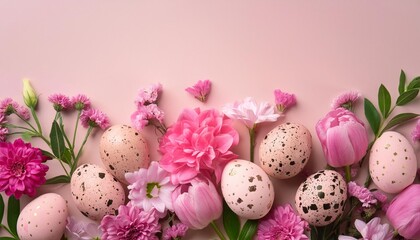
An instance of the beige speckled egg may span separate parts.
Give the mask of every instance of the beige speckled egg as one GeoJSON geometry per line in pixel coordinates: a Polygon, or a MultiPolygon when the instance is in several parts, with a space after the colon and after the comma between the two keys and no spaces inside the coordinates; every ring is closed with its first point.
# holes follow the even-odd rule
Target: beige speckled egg
{"type": "Polygon", "coordinates": [[[397,132],[389,131],[382,134],[375,142],[371,149],[369,161],[369,169],[373,182],[383,191],[389,193],[398,193],[411,184],[415,180],[417,168],[417,159],[413,148],[409,142],[404,136],[397,132]]]}
{"type": "Polygon", "coordinates": [[[47,193],[38,197],[25,206],[21,212],[18,219],[17,226],[18,235],[21,240],[34,240],[57,239],[61,238],[65,230],[68,213],[66,202],[61,196],[55,193],[47,193]]]}
{"type": "Polygon", "coordinates": [[[114,125],[106,130],[103,134],[100,141],[100,155],[103,162],[109,172],[121,182],[127,184],[127,182],[124,177],[126,172],[134,172],[141,168],[147,168],[150,163],[150,158],[148,145],[144,137],[133,128],[127,125],[114,125]]]}
{"type": "Polygon", "coordinates": [[[71,193],[76,206],[82,214],[94,220],[100,220],[104,216],[110,214],[116,214],[118,207],[125,203],[125,194],[122,185],[108,172],[104,169],[98,166],[90,164],[84,164],[76,169],[71,178],[71,193]]]}
{"type": "Polygon", "coordinates": [[[342,176],[334,170],[322,170],[308,177],[299,187],[296,193],[295,200],[295,206],[300,216],[306,220],[309,224],[317,226],[325,226],[332,222],[343,212],[344,204],[347,198],[347,186],[342,176]]]}
{"type": "Polygon", "coordinates": [[[248,219],[258,219],[264,217],[271,209],[274,199],[274,191],[273,186],[267,174],[257,165],[249,161],[243,160],[235,160],[228,163],[224,169],[221,179],[221,187],[223,196],[227,204],[238,216],[248,219]]]}
{"type": "Polygon", "coordinates": [[[298,174],[304,168],[310,157],[312,146],[312,138],[308,129],[301,124],[291,123],[286,123],[278,126],[269,132],[261,143],[259,149],[259,156],[262,169],[271,176],[280,179],[285,179],[290,178],[298,174]]]}

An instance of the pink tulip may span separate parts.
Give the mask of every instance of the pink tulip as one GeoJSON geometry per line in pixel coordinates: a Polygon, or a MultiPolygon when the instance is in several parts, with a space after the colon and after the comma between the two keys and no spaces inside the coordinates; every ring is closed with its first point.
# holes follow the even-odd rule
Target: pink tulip
{"type": "Polygon", "coordinates": [[[219,218],[222,213],[222,199],[212,182],[204,178],[196,177],[188,184],[182,185],[176,188],[172,195],[174,210],[180,221],[192,229],[202,229],[214,220],[219,218]]]}
{"type": "Polygon", "coordinates": [[[393,227],[397,230],[400,235],[408,239],[420,239],[420,184],[413,184],[407,188],[393,199],[386,213],[387,217],[391,223],[393,227]]]}
{"type": "Polygon", "coordinates": [[[368,145],[368,135],[363,123],[350,111],[343,108],[338,108],[330,112],[322,119],[317,123],[316,128],[317,134],[323,148],[324,154],[329,165],[335,167],[342,167],[351,165],[360,161],[366,153],[368,145]]]}

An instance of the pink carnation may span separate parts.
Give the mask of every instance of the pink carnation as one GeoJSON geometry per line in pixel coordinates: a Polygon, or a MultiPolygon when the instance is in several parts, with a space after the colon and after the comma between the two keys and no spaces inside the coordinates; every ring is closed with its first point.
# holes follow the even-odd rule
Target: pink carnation
{"type": "Polygon", "coordinates": [[[89,108],[91,109],[83,110],[80,116],[80,119],[83,126],[87,128],[87,127],[92,126],[90,127],[95,127],[99,126],[101,129],[105,129],[110,126],[109,120],[107,116],[102,112],[96,109],[95,109],[89,108]]]}
{"type": "Polygon", "coordinates": [[[287,109],[295,105],[296,105],[296,98],[294,94],[287,93],[282,91],[278,89],[277,88],[274,92],[276,106],[279,112],[283,112],[287,109]]]}
{"type": "Polygon", "coordinates": [[[361,94],[355,91],[350,91],[341,94],[334,99],[331,105],[332,109],[336,109],[342,107],[350,110],[352,109],[352,105],[357,101],[361,94]]]}
{"type": "Polygon", "coordinates": [[[211,88],[211,84],[210,80],[199,80],[196,84],[191,87],[186,88],[185,90],[197,99],[202,102],[205,102],[207,99],[207,97],[210,92],[211,88]]]}
{"type": "Polygon", "coordinates": [[[165,229],[164,229],[162,237],[163,240],[167,240],[180,239],[185,236],[186,232],[187,232],[188,228],[185,224],[181,223],[177,223],[165,229]]]}
{"type": "Polygon", "coordinates": [[[136,130],[140,131],[152,121],[156,120],[157,121],[161,124],[163,123],[164,113],[156,104],[151,104],[147,105],[143,105],[139,106],[138,107],[137,111],[132,114],[131,117],[131,121],[133,126],[136,130]]]}
{"type": "Polygon", "coordinates": [[[377,200],[371,191],[370,191],[366,188],[358,185],[354,182],[352,181],[348,183],[348,189],[349,195],[357,198],[362,202],[362,206],[366,208],[367,208],[377,203],[377,200]]]}
{"type": "Polygon", "coordinates": [[[162,86],[159,82],[158,84],[151,85],[150,87],[143,89],[139,90],[138,94],[135,100],[136,105],[138,106],[151,104],[156,102],[159,96],[159,92],[163,91],[162,90],[162,86]]]}
{"type": "Polygon", "coordinates": [[[70,101],[69,97],[62,94],[53,94],[48,97],[48,99],[53,105],[54,109],[58,112],[60,111],[69,109],[72,105],[71,101],[70,101]]]}
{"type": "Polygon", "coordinates": [[[0,102],[0,115],[7,116],[12,114],[15,113],[25,120],[27,120],[30,118],[30,114],[28,109],[26,107],[22,106],[12,99],[10,98],[6,98],[0,102]]]}
{"type": "Polygon", "coordinates": [[[418,120],[416,125],[411,134],[412,136],[413,142],[420,141],[420,120],[418,120]]]}
{"type": "Polygon", "coordinates": [[[77,95],[71,98],[71,103],[73,107],[77,110],[85,110],[90,108],[91,106],[90,100],[89,99],[86,95],[80,94],[77,95]]]}
{"type": "Polygon", "coordinates": [[[230,120],[226,119],[214,109],[202,111],[198,108],[193,110],[187,108],[183,111],[174,125],[168,129],[160,144],[160,150],[163,155],[160,163],[162,168],[171,173],[171,180],[174,184],[183,183],[187,183],[199,173],[215,174],[217,183],[219,182],[223,168],[230,161],[238,157],[229,149],[233,146],[237,145],[239,140],[239,136],[237,132],[231,125],[230,120]]]}

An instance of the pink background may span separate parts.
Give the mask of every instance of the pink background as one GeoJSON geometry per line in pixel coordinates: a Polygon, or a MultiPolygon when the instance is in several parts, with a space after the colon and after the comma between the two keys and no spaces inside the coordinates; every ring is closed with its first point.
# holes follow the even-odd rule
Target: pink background
{"type": "MultiPolygon", "coordinates": [[[[381,83],[386,84],[395,100],[400,69],[404,69],[409,79],[420,74],[419,62],[420,50],[420,1],[413,1],[254,1],[127,1],[123,3],[115,1],[6,1],[0,1],[0,98],[11,97],[21,102],[21,78],[28,77],[40,96],[39,110],[44,128],[48,129],[54,113],[46,99],[50,94],[59,92],[70,95],[84,93],[91,97],[94,106],[107,113],[113,124],[122,123],[129,124],[129,118],[135,107],[133,103],[137,90],[157,82],[162,83],[164,90],[160,103],[166,114],[166,125],[173,123],[182,109],[188,107],[219,108],[225,104],[251,96],[260,101],[274,102],[273,90],[277,88],[296,94],[299,104],[276,123],[262,125],[258,130],[257,144],[268,131],[281,122],[290,121],[304,124],[312,132],[314,150],[305,171],[311,173],[324,167],[325,162],[314,128],[315,124],[330,108],[331,100],[343,91],[356,90],[376,103],[377,89],[381,83]],[[213,88],[207,104],[201,104],[183,90],[200,79],[210,79],[213,83],[213,88]]],[[[303,176],[287,180],[272,180],[276,186],[276,203],[291,202],[303,176]]],[[[98,144],[101,132],[89,141],[81,162],[102,164],[99,157],[98,144]]],[[[248,138],[246,130],[241,124],[235,124],[242,140],[235,151],[242,158],[248,159],[248,138]]],[[[51,188],[43,187],[39,192],[57,191],[66,196],[70,203],[71,213],[82,218],[71,202],[68,187],[55,186],[51,188]]],[[[156,137],[150,127],[145,131],[152,149],[152,159],[158,159],[156,137]]],[[[214,238],[214,233],[207,231],[190,231],[188,239],[214,238]]],[[[408,137],[414,122],[398,130],[408,137]]],[[[404,109],[418,112],[419,99],[404,109]]],[[[356,111],[364,121],[362,106],[359,101],[356,111]]],[[[418,156],[420,146],[415,144],[415,148],[418,156]]],[[[59,173],[59,169],[53,166],[53,172],[59,173]]]]}

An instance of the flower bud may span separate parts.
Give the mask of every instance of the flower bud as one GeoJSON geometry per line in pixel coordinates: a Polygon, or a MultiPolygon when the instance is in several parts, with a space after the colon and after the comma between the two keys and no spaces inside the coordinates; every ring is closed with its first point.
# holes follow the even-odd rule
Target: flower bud
{"type": "Polygon", "coordinates": [[[31,85],[29,79],[23,79],[23,96],[25,104],[30,108],[35,108],[37,104],[38,100],[38,98],[35,91],[31,85]]]}

